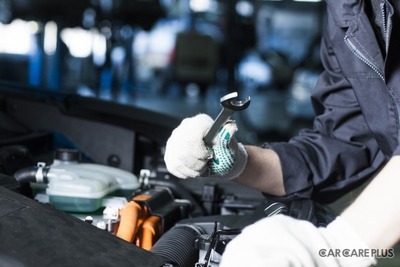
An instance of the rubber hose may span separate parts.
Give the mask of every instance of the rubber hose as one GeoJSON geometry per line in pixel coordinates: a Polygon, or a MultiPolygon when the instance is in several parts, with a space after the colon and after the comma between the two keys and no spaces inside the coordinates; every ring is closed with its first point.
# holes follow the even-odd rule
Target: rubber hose
{"type": "Polygon", "coordinates": [[[28,167],[23,169],[16,171],[14,175],[14,176],[16,180],[20,183],[23,183],[36,182],[36,175],[38,168],[36,167],[28,167]]]}
{"type": "MultiPolygon", "coordinates": [[[[19,192],[23,195],[30,198],[33,198],[32,190],[30,184],[32,182],[37,182],[37,178],[36,176],[38,171],[38,167],[36,166],[34,167],[30,167],[24,168],[19,170],[14,173],[14,177],[18,183],[19,185],[19,192]]],[[[43,171],[43,182],[47,183],[48,181],[47,175],[49,168],[50,167],[44,167],[42,171],[43,171]]]]}
{"type": "MultiPolygon", "coordinates": [[[[39,167],[35,166],[33,167],[29,167],[22,169],[21,169],[14,173],[15,178],[20,184],[34,182],[38,182],[37,178],[37,174],[39,167]]],[[[43,181],[41,182],[48,183],[48,179],[47,175],[50,169],[49,165],[44,167],[42,167],[42,171],[43,181]]]]}
{"type": "Polygon", "coordinates": [[[184,225],[180,225],[172,228],[165,233],[154,245],[150,251],[160,256],[162,256],[170,260],[176,264],[180,267],[195,266],[199,259],[199,251],[195,247],[195,241],[202,233],[197,229],[193,227],[184,225]]]}

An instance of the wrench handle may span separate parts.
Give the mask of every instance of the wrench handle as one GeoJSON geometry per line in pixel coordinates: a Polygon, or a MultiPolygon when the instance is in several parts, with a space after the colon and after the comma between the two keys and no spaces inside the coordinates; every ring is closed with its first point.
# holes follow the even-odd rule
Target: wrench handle
{"type": "Polygon", "coordinates": [[[212,141],[217,134],[218,132],[225,124],[230,118],[234,112],[234,110],[230,110],[225,108],[223,108],[217,117],[209,130],[205,136],[204,135],[203,141],[204,141],[206,145],[210,146],[212,145],[212,141]]]}

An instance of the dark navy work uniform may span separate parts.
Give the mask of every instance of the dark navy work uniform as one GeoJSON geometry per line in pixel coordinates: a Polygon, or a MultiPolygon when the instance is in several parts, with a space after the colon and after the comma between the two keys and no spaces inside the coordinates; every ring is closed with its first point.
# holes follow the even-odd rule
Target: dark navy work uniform
{"type": "Polygon", "coordinates": [[[316,115],[312,129],[305,129],[287,143],[277,143],[264,145],[277,152],[281,160],[285,189],[289,196],[308,198],[324,203],[331,203],[375,175],[393,154],[400,154],[399,143],[400,75],[400,28],[398,14],[398,1],[378,0],[327,0],[327,19],[321,45],[321,58],[324,69],[312,95],[312,102],[316,115]]]}

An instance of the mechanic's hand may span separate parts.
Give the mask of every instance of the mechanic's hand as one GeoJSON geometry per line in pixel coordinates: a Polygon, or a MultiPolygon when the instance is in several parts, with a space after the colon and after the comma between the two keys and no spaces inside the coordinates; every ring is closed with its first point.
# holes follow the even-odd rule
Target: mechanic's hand
{"type": "Polygon", "coordinates": [[[374,266],[377,262],[372,253],[365,253],[371,249],[352,227],[344,219],[339,216],[326,227],[317,227],[309,221],[296,219],[292,217],[280,214],[272,216],[265,218],[245,227],[240,234],[232,239],[227,245],[222,256],[220,267],[248,266],[255,267],[274,266],[283,267],[319,267],[323,266],[338,267],[365,267],[374,266]],[[337,256],[330,254],[333,250],[337,256]],[[354,255],[354,250],[359,253],[354,255]]]}
{"type": "Polygon", "coordinates": [[[222,129],[218,133],[212,142],[212,146],[208,147],[203,140],[204,137],[213,124],[213,119],[205,114],[200,114],[193,117],[184,119],[181,123],[172,133],[166,144],[166,149],[164,158],[168,171],[180,178],[190,178],[202,176],[210,176],[228,179],[233,179],[240,175],[244,168],[247,162],[247,153],[243,145],[234,138],[234,133],[238,130],[235,121],[228,121],[222,129]]]}

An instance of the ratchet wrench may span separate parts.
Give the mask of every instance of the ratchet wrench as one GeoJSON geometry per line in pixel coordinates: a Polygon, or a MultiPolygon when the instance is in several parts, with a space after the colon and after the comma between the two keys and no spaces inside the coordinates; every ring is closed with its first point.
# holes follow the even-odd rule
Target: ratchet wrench
{"type": "Polygon", "coordinates": [[[213,124],[203,139],[206,145],[211,145],[214,138],[217,134],[221,127],[223,127],[230,118],[234,112],[246,109],[250,104],[250,99],[249,95],[245,100],[236,100],[238,94],[237,92],[233,92],[224,96],[220,99],[220,103],[222,107],[221,111],[215,120],[213,124]]]}

